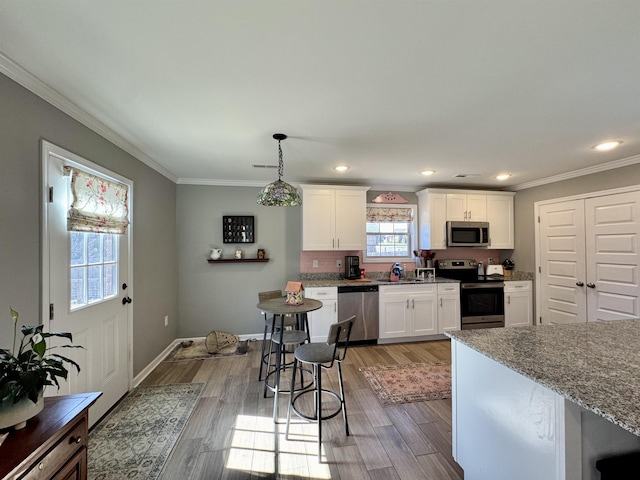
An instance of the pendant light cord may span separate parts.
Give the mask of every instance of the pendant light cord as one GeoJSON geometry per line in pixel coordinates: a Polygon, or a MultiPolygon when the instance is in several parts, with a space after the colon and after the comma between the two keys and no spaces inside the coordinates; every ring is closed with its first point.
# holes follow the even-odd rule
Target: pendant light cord
{"type": "Polygon", "coordinates": [[[283,155],[281,145],[281,140],[278,140],[279,160],[278,169],[278,173],[279,179],[280,181],[283,175],[283,155]]]}

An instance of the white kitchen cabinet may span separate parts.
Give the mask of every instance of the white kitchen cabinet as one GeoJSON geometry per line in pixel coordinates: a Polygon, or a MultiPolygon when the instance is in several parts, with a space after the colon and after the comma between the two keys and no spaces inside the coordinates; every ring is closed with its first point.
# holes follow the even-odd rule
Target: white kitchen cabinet
{"type": "Polygon", "coordinates": [[[366,214],[366,192],[370,187],[314,185],[300,185],[302,192],[302,250],[363,250],[366,246],[365,234],[366,214]]]}
{"type": "Polygon", "coordinates": [[[532,281],[506,281],[504,288],[504,303],[505,327],[526,326],[533,324],[532,285],[532,281]]]}
{"type": "Polygon", "coordinates": [[[438,299],[438,333],[442,334],[448,331],[459,330],[461,321],[460,304],[460,283],[437,283],[438,299]]]}
{"type": "Polygon", "coordinates": [[[514,192],[482,191],[476,190],[426,189],[416,192],[418,198],[419,244],[421,249],[446,249],[446,221],[489,221],[490,235],[490,249],[514,249],[514,192]]]}
{"type": "Polygon", "coordinates": [[[514,249],[514,193],[501,194],[486,194],[486,219],[490,227],[490,243],[489,248],[494,249],[514,249]]]}
{"type": "Polygon", "coordinates": [[[380,286],[379,293],[380,317],[380,324],[379,339],[385,339],[402,338],[437,334],[437,319],[438,315],[437,306],[437,293],[436,284],[409,284],[407,285],[398,285],[380,286]]]}
{"type": "Polygon", "coordinates": [[[318,310],[312,311],[307,314],[309,325],[311,342],[326,342],[330,326],[334,323],[338,322],[337,287],[309,287],[305,289],[305,297],[316,299],[323,303],[323,307],[318,310]]]}
{"type": "Polygon", "coordinates": [[[486,195],[482,194],[452,193],[446,194],[447,204],[447,208],[446,219],[450,221],[486,221],[487,210],[486,199],[486,195]]]}

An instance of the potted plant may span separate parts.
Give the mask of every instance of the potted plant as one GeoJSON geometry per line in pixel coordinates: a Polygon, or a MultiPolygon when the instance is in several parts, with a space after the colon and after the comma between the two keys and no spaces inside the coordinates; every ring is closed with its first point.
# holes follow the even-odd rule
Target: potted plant
{"type": "MultiPolygon", "coordinates": [[[[78,364],[69,358],[49,352],[57,347],[47,347],[47,339],[51,337],[60,337],[65,338],[72,342],[72,334],[67,332],[43,332],[43,325],[21,327],[22,339],[17,347],[17,326],[19,313],[10,307],[11,316],[14,326],[14,332],[12,350],[0,349],[0,429],[12,426],[16,429],[22,428],[26,425],[26,421],[39,413],[43,407],[43,393],[46,386],[54,386],[60,387],[59,379],[66,379],[68,374],[65,364],[71,364],[79,373],[80,369],[78,364]]],[[[66,344],[59,348],[83,348],[70,344],[66,344]]]]}

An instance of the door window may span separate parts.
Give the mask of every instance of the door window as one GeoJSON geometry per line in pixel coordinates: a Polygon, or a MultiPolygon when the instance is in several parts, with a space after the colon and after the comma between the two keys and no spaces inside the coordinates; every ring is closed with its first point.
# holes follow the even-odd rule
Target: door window
{"type": "Polygon", "coordinates": [[[107,234],[87,232],[79,232],[71,231],[70,236],[70,309],[72,310],[116,297],[118,293],[118,236],[113,234],[107,234]]]}

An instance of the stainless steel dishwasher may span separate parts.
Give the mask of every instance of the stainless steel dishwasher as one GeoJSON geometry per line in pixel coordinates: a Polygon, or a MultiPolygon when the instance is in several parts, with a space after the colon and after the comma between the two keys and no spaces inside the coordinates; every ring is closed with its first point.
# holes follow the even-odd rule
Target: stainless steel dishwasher
{"type": "Polygon", "coordinates": [[[351,334],[351,341],[365,343],[373,343],[377,342],[379,329],[379,312],[378,285],[349,285],[349,286],[338,286],[338,311],[339,319],[344,319],[353,315],[357,316],[351,334]]]}

